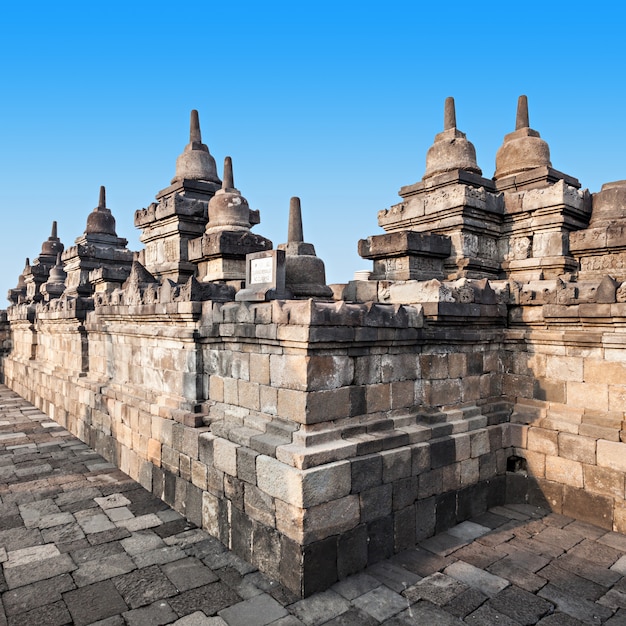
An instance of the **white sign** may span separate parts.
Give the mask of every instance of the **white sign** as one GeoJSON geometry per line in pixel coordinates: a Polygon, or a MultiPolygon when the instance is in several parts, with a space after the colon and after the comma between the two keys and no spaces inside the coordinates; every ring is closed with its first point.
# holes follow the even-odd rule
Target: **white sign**
{"type": "Polygon", "coordinates": [[[274,280],[273,275],[273,258],[269,256],[252,260],[250,262],[250,284],[267,283],[273,283],[274,280]]]}

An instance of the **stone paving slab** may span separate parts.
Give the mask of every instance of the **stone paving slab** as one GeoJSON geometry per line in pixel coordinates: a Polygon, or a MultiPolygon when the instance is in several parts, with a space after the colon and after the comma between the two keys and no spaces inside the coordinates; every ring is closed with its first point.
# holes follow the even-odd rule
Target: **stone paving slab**
{"type": "Polygon", "coordinates": [[[216,540],[187,521],[10,390],[0,384],[0,626],[88,626],[156,626],[170,624],[178,626],[376,626],[488,624],[510,625],[577,626],[584,624],[626,624],[626,537],[528,505],[502,505],[335,584],[331,589],[302,600],[229,551],[216,540]]]}

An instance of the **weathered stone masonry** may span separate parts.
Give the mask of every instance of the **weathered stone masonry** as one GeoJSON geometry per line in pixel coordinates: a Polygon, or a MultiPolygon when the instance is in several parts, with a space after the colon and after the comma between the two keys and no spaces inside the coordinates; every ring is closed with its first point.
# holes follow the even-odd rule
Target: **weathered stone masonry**
{"type": "Polygon", "coordinates": [[[3,381],[193,521],[297,593],[307,595],[504,500],[529,501],[622,532],[626,531],[624,427],[626,390],[626,183],[609,183],[597,195],[581,190],[577,179],[552,169],[548,146],[529,125],[525,97],[518,104],[517,130],[507,136],[497,157],[494,179],[483,178],[471,142],[457,129],[453,100],[447,100],[443,130],[428,153],[426,172],[421,182],[400,189],[401,202],[378,215],[385,233],[359,242],[360,255],[373,261],[371,279],[326,287],[322,262],[303,238],[299,202],[292,202],[289,242],[278,247],[285,252],[286,291],[251,301],[243,293],[246,254],[270,250],[272,242],[250,231],[261,219],[234,186],[231,160],[227,159],[222,183],[193,113],[190,142],[179,159],[173,183],[157,195],[157,202],[135,215],[146,249],[133,255],[118,235],[103,193],[76,245],[64,251],[55,231],[9,294],[11,305],[0,320],[3,381]]]}

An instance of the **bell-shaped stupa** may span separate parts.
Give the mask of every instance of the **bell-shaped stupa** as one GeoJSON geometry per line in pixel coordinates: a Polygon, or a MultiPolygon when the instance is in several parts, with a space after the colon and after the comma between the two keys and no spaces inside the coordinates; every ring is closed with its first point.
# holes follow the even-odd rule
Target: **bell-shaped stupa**
{"type": "Polygon", "coordinates": [[[482,172],[478,165],[476,159],[476,152],[472,143],[468,141],[465,134],[456,128],[456,116],[454,98],[448,97],[445,102],[444,111],[444,130],[435,136],[434,144],[428,150],[426,158],[426,171],[423,178],[427,179],[439,174],[457,170],[468,171],[481,176],[482,172]]]}

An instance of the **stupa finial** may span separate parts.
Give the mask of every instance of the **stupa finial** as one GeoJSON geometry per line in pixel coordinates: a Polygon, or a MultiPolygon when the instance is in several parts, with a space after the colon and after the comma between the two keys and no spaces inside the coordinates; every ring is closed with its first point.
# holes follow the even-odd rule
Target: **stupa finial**
{"type": "Polygon", "coordinates": [[[106,207],[106,195],[105,186],[100,186],[98,209],[105,209],[106,207]]]}
{"type": "Polygon", "coordinates": [[[230,156],[226,156],[224,160],[224,167],[222,188],[223,190],[230,189],[234,189],[234,179],[233,174],[232,159],[230,156]]]}
{"type": "Polygon", "coordinates": [[[51,237],[49,238],[53,239],[57,239],[57,221],[53,221],[52,224],[51,237]]]}
{"type": "Polygon", "coordinates": [[[444,112],[444,131],[456,128],[456,120],[455,103],[453,97],[447,97],[445,101],[444,112]]]}
{"type": "Polygon", "coordinates": [[[289,221],[288,226],[288,243],[299,242],[304,242],[303,233],[301,206],[300,197],[292,197],[290,200],[289,221]]]}
{"type": "Polygon", "coordinates": [[[198,111],[194,109],[191,111],[190,122],[190,144],[196,143],[201,144],[202,142],[198,111]]]}
{"type": "Polygon", "coordinates": [[[518,99],[517,111],[516,120],[516,130],[524,128],[530,128],[529,124],[528,101],[526,95],[521,95],[518,99]]]}

